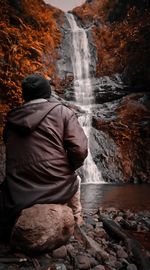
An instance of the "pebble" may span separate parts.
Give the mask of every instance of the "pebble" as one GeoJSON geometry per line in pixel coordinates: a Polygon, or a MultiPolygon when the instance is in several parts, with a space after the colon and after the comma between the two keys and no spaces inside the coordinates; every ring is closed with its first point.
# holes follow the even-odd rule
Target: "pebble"
{"type": "MultiPolygon", "coordinates": [[[[84,228],[82,227],[83,232],[88,236],[86,240],[82,238],[80,242],[80,236],[76,238],[72,237],[66,246],[63,246],[54,250],[50,254],[50,261],[52,260],[54,266],[56,270],[72,270],[76,269],[81,270],[107,270],[105,269],[114,270],[124,269],[129,270],[137,270],[137,266],[131,263],[125,248],[123,241],[118,242],[112,237],[107,232],[103,227],[103,222],[99,221],[99,216],[95,215],[91,216],[89,215],[84,217],[85,219],[85,223],[84,228]],[[107,253],[102,255],[102,252],[107,253]],[[104,258],[106,254],[105,260],[104,258]]],[[[147,231],[150,225],[149,220],[149,212],[145,212],[134,214],[130,211],[116,210],[118,209],[112,207],[107,210],[99,210],[104,214],[110,219],[112,217],[115,222],[120,224],[120,227],[128,227],[133,230],[138,231],[147,231]]],[[[33,270],[33,264],[28,265],[26,264],[22,264],[16,268],[15,265],[9,265],[0,263],[0,270],[33,270]]],[[[42,267],[45,265],[49,265],[46,260],[47,256],[37,259],[42,267]]],[[[149,254],[147,250],[147,256],[150,256],[150,252],[149,254]]]]}
{"type": "Polygon", "coordinates": [[[107,233],[106,232],[103,228],[97,228],[96,227],[95,232],[97,236],[98,237],[107,239],[108,237],[107,233]]]}
{"type": "Polygon", "coordinates": [[[67,270],[66,266],[62,263],[55,263],[55,266],[56,270],[67,270]]]}
{"type": "Polygon", "coordinates": [[[95,258],[91,257],[90,259],[91,267],[94,267],[98,265],[99,263],[95,258]]]}
{"type": "Polygon", "coordinates": [[[4,264],[0,263],[0,270],[8,270],[8,266],[4,264]]]}
{"type": "Polygon", "coordinates": [[[62,246],[58,248],[54,250],[53,249],[52,256],[53,254],[53,258],[63,258],[67,257],[67,248],[64,246],[62,246]]]}
{"type": "Polygon", "coordinates": [[[130,263],[125,259],[123,258],[120,258],[119,262],[120,261],[122,265],[126,266],[130,263]]]}
{"type": "Polygon", "coordinates": [[[96,270],[105,270],[105,267],[102,265],[98,265],[93,269],[96,270]]]}
{"type": "Polygon", "coordinates": [[[88,223],[86,225],[86,229],[89,230],[93,230],[93,225],[88,223]]]}
{"type": "Polygon", "coordinates": [[[70,255],[74,253],[74,248],[72,244],[68,244],[67,246],[66,244],[67,253],[70,255]]]}
{"type": "Polygon", "coordinates": [[[128,270],[137,270],[137,268],[135,264],[128,264],[127,268],[125,269],[128,270]]]}
{"type": "Polygon", "coordinates": [[[96,221],[94,220],[95,219],[90,216],[88,216],[85,220],[85,222],[88,224],[92,224],[90,225],[95,226],[96,225],[96,221]]]}
{"type": "Polygon", "coordinates": [[[91,267],[91,262],[89,257],[85,255],[77,255],[78,268],[80,269],[87,270],[85,269],[90,269],[91,267]]]}
{"type": "Polygon", "coordinates": [[[112,212],[117,213],[119,211],[114,207],[111,207],[107,208],[107,213],[111,213],[112,212]]]}
{"type": "Polygon", "coordinates": [[[118,258],[128,258],[128,256],[127,251],[126,253],[122,247],[121,248],[117,250],[117,254],[118,258]]]}
{"type": "Polygon", "coordinates": [[[114,220],[115,222],[120,223],[121,221],[125,221],[124,220],[122,216],[117,216],[114,220]]]}
{"type": "Polygon", "coordinates": [[[114,267],[116,267],[117,260],[115,256],[110,255],[109,258],[110,259],[106,262],[107,264],[108,265],[114,267]]]}
{"type": "Polygon", "coordinates": [[[102,228],[103,226],[103,222],[97,222],[96,224],[96,228],[102,228]]]}

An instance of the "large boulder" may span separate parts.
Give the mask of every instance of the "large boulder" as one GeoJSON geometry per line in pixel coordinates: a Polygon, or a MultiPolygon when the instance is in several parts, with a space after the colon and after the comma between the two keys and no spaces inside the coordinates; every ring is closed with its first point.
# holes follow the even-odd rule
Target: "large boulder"
{"type": "Polygon", "coordinates": [[[22,211],[12,231],[11,240],[11,244],[13,248],[17,249],[29,254],[42,252],[46,250],[53,250],[66,243],[71,236],[73,235],[74,231],[74,217],[72,211],[72,209],[65,205],[55,204],[37,204],[33,206],[22,211]]]}

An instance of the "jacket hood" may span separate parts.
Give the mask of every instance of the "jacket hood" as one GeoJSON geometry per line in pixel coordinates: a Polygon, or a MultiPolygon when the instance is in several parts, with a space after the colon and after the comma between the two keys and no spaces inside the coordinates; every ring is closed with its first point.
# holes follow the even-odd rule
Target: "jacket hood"
{"type": "Polygon", "coordinates": [[[41,102],[25,104],[9,112],[7,116],[7,123],[9,127],[17,132],[23,134],[21,135],[26,135],[34,131],[41,122],[52,109],[56,106],[60,104],[57,99],[53,98],[50,98],[50,99],[43,102],[41,102]]]}

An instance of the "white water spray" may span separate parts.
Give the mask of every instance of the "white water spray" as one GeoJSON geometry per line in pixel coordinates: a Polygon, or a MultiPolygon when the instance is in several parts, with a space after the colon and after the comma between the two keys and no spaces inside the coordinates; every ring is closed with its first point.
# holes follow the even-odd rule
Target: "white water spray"
{"type": "MultiPolygon", "coordinates": [[[[73,67],[74,79],[74,88],[75,94],[76,104],[80,106],[86,113],[79,117],[79,121],[84,130],[87,137],[89,138],[91,125],[91,121],[92,105],[94,102],[94,95],[93,95],[89,69],[91,60],[89,49],[88,40],[85,30],[77,25],[73,15],[67,12],[66,16],[70,25],[72,33],[72,38],[71,59],[73,67]]],[[[98,170],[96,165],[93,160],[89,149],[89,153],[83,167],[83,171],[84,181],[87,183],[98,183],[103,182],[102,176],[100,171],[98,170]]]]}

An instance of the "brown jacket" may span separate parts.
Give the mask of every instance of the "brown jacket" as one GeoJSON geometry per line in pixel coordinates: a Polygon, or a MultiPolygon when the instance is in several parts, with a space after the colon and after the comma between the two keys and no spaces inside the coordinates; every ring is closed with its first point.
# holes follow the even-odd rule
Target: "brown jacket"
{"type": "Polygon", "coordinates": [[[12,111],[8,114],[6,128],[4,132],[4,139],[6,146],[6,178],[3,185],[3,192],[5,207],[8,213],[17,213],[22,209],[26,208],[36,203],[65,203],[74,195],[78,187],[78,181],[76,175],[75,170],[81,166],[87,155],[87,139],[82,128],[81,128],[75,115],[70,109],[60,103],[55,99],[51,97],[49,101],[33,104],[25,104],[12,111]]]}

